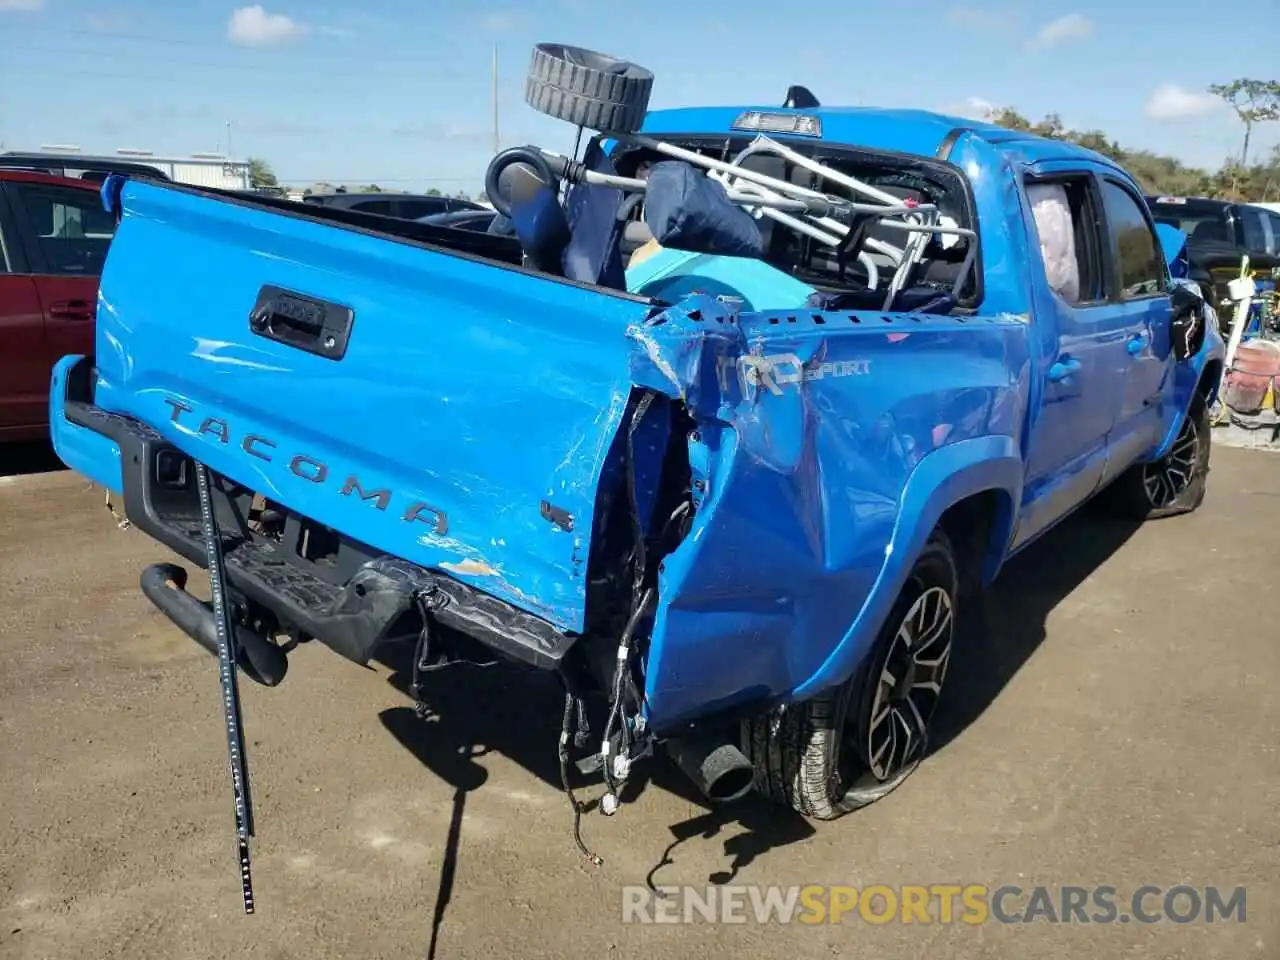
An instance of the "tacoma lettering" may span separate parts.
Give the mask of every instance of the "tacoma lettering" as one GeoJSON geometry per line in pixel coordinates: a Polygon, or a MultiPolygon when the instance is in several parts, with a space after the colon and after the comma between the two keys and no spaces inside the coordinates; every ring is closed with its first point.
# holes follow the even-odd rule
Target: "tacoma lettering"
{"type": "MultiPolygon", "coordinates": [[[[330,488],[339,496],[354,497],[373,506],[377,511],[388,512],[397,492],[385,487],[366,487],[357,474],[347,474],[339,486],[330,488]]],[[[448,518],[445,512],[421,500],[410,500],[398,515],[400,522],[427,524],[436,535],[446,535],[449,529],[448,518]]],[[[332,473],[329,465],[312,456],[299,453],[288,456],[288,471],[298,478],[319,486],[326,485],[332,473]]],[[[272,453],[280,448],[276,441],[260,434],[248,433],[239,438],[238,446],[244,454],[268,463],[277,462],[272,453]]],[[[195,436],[211,436],[222,444],[230,444],[235,431],[232,422],[216,417],[204,417],[194,431],[195,436]]],[[[185,426],[195,421],[183,421],[184,415],[197,413],[192,405],[176,398],[166,397],[162,401],[170,407],[170,422],[185,426]]]]}
{"type": "Polygon", "coordinates": [[[201,423],[198,433],[203,434],[210,434],[218,438],[221,443],[227,444],[229,436],[229,428],[225,421],[211,417],[206,419],[201,423]]]}
{"type": "Polygon", "coordinates": [[[263,453],[257,451],[252,447],[256,444],[260,444],[274,448],[276,445],[272,442],[260,436],[250,434],[245,436],[241,444],[242,450],[248,454],[268,462],[272,461],[271,457],[263,453]]]}
{"type": "Polygon", "coordinates": [[[290,461],[290,469],[295,475],[316,483],[323,483],[328,473],[328,466],[310,457],[302,455],[297,455],[290,461]],[[300,468],[305,464],[310,465],[307,471],[300,468]]]}
{"type": "Polygon", "coordinates": [[[340,491],[342,495],[349,496],[354,493],[362,500],[374,500],[377,509],[385,511],[389,505],[392,495],[389,489],[382,488],[366,492],[360,485],[358,478],[350,475],[340,491]]]}

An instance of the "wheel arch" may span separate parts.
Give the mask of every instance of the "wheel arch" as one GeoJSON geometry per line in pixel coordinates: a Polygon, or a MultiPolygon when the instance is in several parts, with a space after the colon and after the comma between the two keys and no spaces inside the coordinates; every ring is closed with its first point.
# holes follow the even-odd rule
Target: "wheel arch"
{"type": "Polygon", "coordinates": [[[1015,513],[1013,496],[1008,489],[992,487],[967,495],[946,508],[937,524],[948,536],[954,549],[962,594],[972,595],[990,583],[998,572],[1012,534],[1015,513]]]}
{"type": "Polygon", "coordinates": [[[987,583],[998,573],[1012,538],[1016,511],[1021,495],[1024,466],[1014,437],[994,435],[962,441],[935,449],[919,461],[908,478],[899,501],[898,519],[885,553],[886,560],[865,603],[848,630],[818,670],[792,692],[791,700],[805,699],[848,680],[862,663],[930,537],[940,526],[953,538],[952,530],[960,530],[967,546],[955,545],[957,564],[980,557],[981,575],[978,582],[987,583]]]}

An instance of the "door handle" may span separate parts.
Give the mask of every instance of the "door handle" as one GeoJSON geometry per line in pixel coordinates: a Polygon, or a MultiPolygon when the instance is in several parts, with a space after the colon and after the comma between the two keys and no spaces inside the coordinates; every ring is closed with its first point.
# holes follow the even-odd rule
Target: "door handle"
{"type": "Polygon", "coordinates": [[[1142,353],[1149,343],[1149,336],[1145,333],[1134,335],[1127,343],[1127,352],[1132,356],[1137,356],[1142,353]]]}
{"type": "Polygon", "coordinates": [[[49,312],[51,316],[61,319],[80,321],[93,320],[95,315],[93,306],[88,300],[65,300],[52,303],[49,307],[49,312]]]}
{"type": "Polygon", "coordinates": [[[1050,381],[1057,382],[1064,380],[1081,370],[1080,362],[1072,357],[1064,355],[1049,368],[1048,377],[1050,381]]]}

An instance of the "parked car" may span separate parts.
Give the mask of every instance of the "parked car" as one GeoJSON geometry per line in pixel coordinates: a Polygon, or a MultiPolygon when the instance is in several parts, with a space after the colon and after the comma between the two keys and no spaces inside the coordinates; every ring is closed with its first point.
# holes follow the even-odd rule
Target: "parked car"
{"type": "Polygon", "coordinates": [[[1249,256],[1251,270],[1258,278],[1269,277],[1272,269],[1280,266],[1280,213],[1255,205],[1206,198],[1161,196],[1146,198],[1156,222],[1176,227],[1188,236],[1187,252],[1191,267],[1191,278],[1201,285],[1225,328],[1230,324],[1233,307],[1227,293],[1227,284],[1240,275],[1242,257],[1249,256]]]}
{"type": "Polygon", "coordinates": [[[350,210],[409,220],[415,220],[429,215],[464,210],[485,210],[483,206],[473,201],[453,197],[413,194],[335,192],[324,194],[311,194],[303,197],[303,203],[332,208],[350,210]]]}
{"type": "Polygon", "coordinates": [[[111,173],[122,174],[141,179],[154,179],[170,181],[169,175],[152,165],[137,161],[108,161],[95,158],[84,158],[71,155],[10,152],[0,153],[0,169],[24,170],[73,179],[101,182],[111,173]]]}
{"type": "Polygon", "coordinates": [[[49,380],[55,361],[69,353],[93,353],[98,279],[115,226],[112,216],[104,210],[96,183],[0,167],[0,441],[38,438],[48,433],[49,380]]]}
{"type": "MultiPolygon", "coordinates": [[[[421,244],[411,222],[353,230],[320,207],[299,211],[187,187],[125,182],[114,205],[123,219],[108,259],[97,358],[67,355],[54,372],[56,451],[70,466],[121,495],[134,526],[197,566],[223,562],[245,675],[278,683],[286,655],[275,634],[305,634],[358,664],[395,639],[417,643],[416,665],[444,666],[477,641],[499,655],[556,673],[566,689],[561,750],[585,746],[612,789],[657,745],[715,802],[757,790],[807,816],[829,820],[888,794],[922,761],[952,656],[955,613],[1013,557],[1104,491],[1124,514],[1141,519],[1194,511],[1204,497],[1210,454],[1208,413],[1225,352],[1193,289],[1175,285],[1138,183],[1118,164],[1078,146],[922,111],[713,107],[646,112],[648,72],[586,52],[539,46],[528,90],[541,109],[596,130],[581,163],[525,147],[496,157],[488,182],[502,187],[504,164],[521,164],[519,199],[487,191],[520,239],[450,229],[421,244]],[[619,191],[590,189],[591,178],[645,193],[643,222],[653,238],[615,275],[619,237],[619,191]],[[208,560],[196,475],[208,466],[224,559],[208,560]],[[758,220],[740,206],[788,212],[758,220]]],[[[206,649],[214,649],[212,609],[183,590],[183,569],[163,564],[143,573],[146,595],[206,649]]]]}

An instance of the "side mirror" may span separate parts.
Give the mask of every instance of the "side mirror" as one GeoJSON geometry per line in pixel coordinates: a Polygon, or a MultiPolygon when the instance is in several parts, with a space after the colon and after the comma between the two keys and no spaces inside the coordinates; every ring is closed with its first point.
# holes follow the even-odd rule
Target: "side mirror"
{"type": "Polygon", "coordinates": [[[1171,343],[1174,356],[1177,361],[1181,362],[1196,354],[1203,344],[1206,332],[1204,313],[1205,303],[1198,290],[1192,286],[1181,284],[1175,284],[1171,292],[1171,343]]]}

